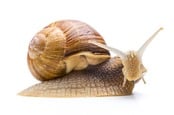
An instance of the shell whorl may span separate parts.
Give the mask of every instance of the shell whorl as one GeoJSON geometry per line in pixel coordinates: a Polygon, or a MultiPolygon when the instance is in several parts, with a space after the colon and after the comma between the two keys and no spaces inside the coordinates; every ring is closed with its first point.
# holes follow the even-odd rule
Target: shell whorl
{"type": "MultiPolygon", "coordinates": [[[[97,56],[102,55],[106,55],[106,56],[108,60],[109,53],[107,50],[91,44],[88,44],[88,40],[93,40],[100,43],[105,44],[105,42],[102,37],[98,32],[88,25],[82,22],[73,20],[62,20],[64,21],[59,21],[52,23],[51,24],[47,26],[35,35],[30,43],[29,47],[28,56],[28,62],[29,68],[31,72],[37,79],[42,81],[51,79],[65,75],[67,72],[66,67],[67,69],[67,65],[65,59],[75,54],[82,52],[91,52],[92,56],[97,55],[97,56]]],[[[88,53],[83,53],[78,55],[82,56],[81,55],[85,57],[84,59],[87,60],[91,60],[87,58],[88,57],[88,53]]],[[[88,61],[87,64],[91,65],[88,61]]],[[[103,62],[104,58],[102,61],[99,62],[103,62]]],[[[86,68],[86,66],[83,67],[86,68]]]]}

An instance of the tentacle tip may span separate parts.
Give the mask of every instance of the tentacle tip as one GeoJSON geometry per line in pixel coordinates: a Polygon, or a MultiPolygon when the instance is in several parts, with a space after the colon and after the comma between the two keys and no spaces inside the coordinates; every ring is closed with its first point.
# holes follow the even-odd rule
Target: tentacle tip
{"type": "Polygon", "coordinates": [[[165,28],[161,27],[160,26],[159,30],[163,30],[165,28]]]}

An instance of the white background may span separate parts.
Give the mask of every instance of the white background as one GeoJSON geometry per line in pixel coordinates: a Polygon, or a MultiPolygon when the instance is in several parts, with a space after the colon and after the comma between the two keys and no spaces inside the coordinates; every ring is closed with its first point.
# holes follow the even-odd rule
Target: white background
{"type": "Polygon", "coordinates": [[[174,98],[174,73],[174,52],[173,54],[174,47],[174,4],[172,0],[88,0],[84,1],[80,0],[24,0],[1,0],[0,3],[0,76],[0,114],[17,114],[56,115],[60,114],[63,115],[69,114],[74,115],[87,115],[92,114],[107,115],[132,115],[163,114],[170,115],[174,114],[173,108],[174,98]],[[164,27],[164,29],[154,40],[149,46],[146,51],[143,58],[144,64],[148,71],[145,77],[147,83],[145,86],[142,81],[135,86],[134,94],[130,96],[120,97],[85,98],[35,98],[18,96],[17,93],[22,90],[38,82],[38,81],[33,78],[28,69],[26,61],[27,50],[29,42],[36,32],[51,22],[62,19],[77,19],[92,25],[105,39],[108,45],[113,46],[123,51],[134,50],[138,49],[148,37],[152,35],[159,27],[164,27]]]}

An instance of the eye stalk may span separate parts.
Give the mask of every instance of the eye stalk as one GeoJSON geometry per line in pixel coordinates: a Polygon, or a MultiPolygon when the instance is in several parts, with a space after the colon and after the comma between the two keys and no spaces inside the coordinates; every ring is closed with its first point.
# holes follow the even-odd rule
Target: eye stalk
{"type": "Polygon", "coordinates": [[[138,51],[137,51],[140,58],[142,58],[143,55],[145,50],[147,47],[155,37],[161,30],[163,30],[162,26],[161,28],[158,29],[146,42],[140,47],[138,51]]]}
{"type": "Polygon", "coordinates": [[[89,41],[89,43],[91,43],[105,49],[109,51],[111,51],[116,54],[121,58],[123,65],[124,66],[122,70],[124,77],[123,84],[123,88],[125,85],[127,80],[130,81],[134,81],[136,82],[142,79],[144,83],[146,83],[143,77],[145,72],[147,71],[143,64],[142,63],[142,57],[144,52],[147,47],[155,37],[163,28],[159,28],[144,44],[140,47],[138,51],[130,51],[127,53],[125,53],[119,50],[103,44],[98,43],[94,41],[89,41]]]}

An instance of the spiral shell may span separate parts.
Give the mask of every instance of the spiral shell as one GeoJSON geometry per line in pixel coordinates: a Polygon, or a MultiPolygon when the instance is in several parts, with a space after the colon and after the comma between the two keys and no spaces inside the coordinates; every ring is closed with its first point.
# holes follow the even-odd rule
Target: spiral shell
{"type": "Polygon", "coordinates": [[[29,45],[28,58],[28,65],[31,72],[37,79],[42,81],[45,80],[53,79],[57,77],[60,77],[72,71],[73,70],[80,70],[84,69],[89,65],[95,65],[101,63],[110,58],[110,55],[108,51],[95,45],[91,44],[88,43],[89,39],[90,41],[92,40],[100,43],[105,44],[105,42],[101,35],[98,32],[88,25],[82,22],[73,20],[61,20],[63,21],[59,21],[52,23],[44,28],[34,36],[29,45]]]}

